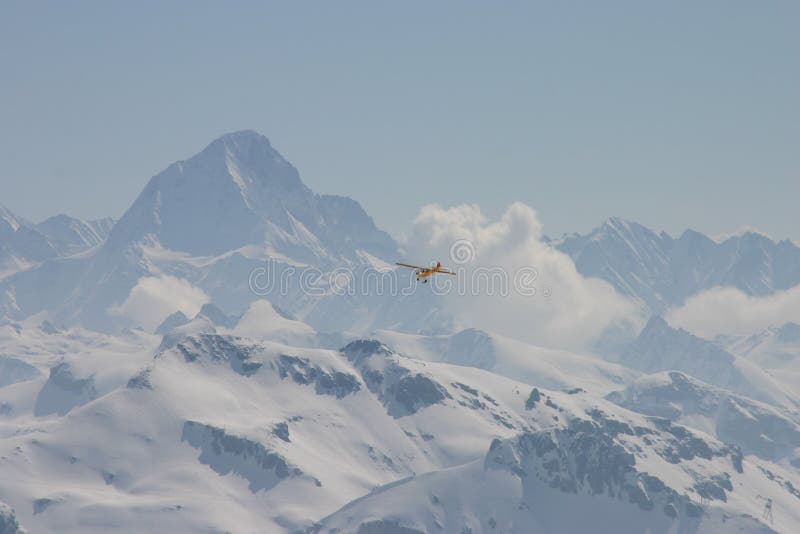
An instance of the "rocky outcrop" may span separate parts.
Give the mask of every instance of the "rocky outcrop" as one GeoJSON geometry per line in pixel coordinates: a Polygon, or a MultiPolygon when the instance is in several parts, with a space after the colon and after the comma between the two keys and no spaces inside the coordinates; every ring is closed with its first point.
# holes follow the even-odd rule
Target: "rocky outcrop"
{"type": "Polygon", "coordinates": [[[347,345],[341,351],[358,369],[364,382],[369,390],[378,397],[387,409],[388,414],[395,418],[413,414],[422,409],[443,401],[452,397],[447,388],[428,375],[404,366],[400,357],[380,342],[373,340],[358,340],[347,345]]]}
{"type": "Polygon", "coordinates": [[[49,378],[38,395],[34,409],[34,415],[41,416],[55,414],[64,415],[74,408],[82,405],[98,397],[93,376],[81,378],[75,376],[69,363],[63,362],[51,368],[49,378]]]}
{"type": "Polygon", "coordinates": [[[9,506],[7,504],[0,502],[0,534],[26,534],[27,532],[20,525],[16,517],[15,511],[9,506]]]}
{"type": "Polygon", "coordinates": [[[351,374],[333,370],[327,371],[318,366],[313,364],[306,358],[281,354],[276,362],[279,375],[282,379],[290,379],[299,385],[314,385],[315,391],[319,394],[330,395],[340,398],[356,392],[360,389],[360,383],[357,377],[351,374]]]}
{"type": "Polygon", "coordinates": [[[791,454],[800,444],[800,426],[790,414],[780,409],[710,385],[676,371],[671,371],[641,378],[623,390],[608,394],[607,399],[623,407],[644,414],[663,418],[689,425],[697,424],[712,429],[720,440],[738,445],[745,454],[754,454],[767,459],[774,459],[791,454]]]}
{"type": "MultiPolygon", "coordinates": [[[[662,419],[652,420],[652,426],[637,426],[611,416],[598,409],[588,410],[589,419],[573,418],[564,426],[548,429],[527,431],[510,440],[494,440],[484,461],[485,469],[506,469],[521,479],[524,489],[529,483],[529,478],[539,480],[551,488],[565,493],[607,496],[623,500],[645,511],[658,511],[670,517],[698,518],[702,513],[702,508],[688,494],[671,487],[662,479],[641,469],[636,460],[642,453],[640,442],[670,463],[730,456],[733,463],[736,450],[714,443],[709,443],[686,429],[662,419]]],[[[729,474],[723,472],[708,478],[698,478],[694,489],[701,498],[726,500],[726,492],[733,491],[729,474]]]]}
{"type": "MultiPolygon", "coordinates": [[[[181,439],[200,451],[199,461],[221,475],[232,473],[246,479],[252,492],[271,489],[285,479],[303,476],[303,470],[291,465],[279,454],[268,449],[262,444],[251,439],[230,434],[221,428],[192,421],[185,421],[181,439]]],[[[319,481],[312,479],[318,486],[319,481]]]]}

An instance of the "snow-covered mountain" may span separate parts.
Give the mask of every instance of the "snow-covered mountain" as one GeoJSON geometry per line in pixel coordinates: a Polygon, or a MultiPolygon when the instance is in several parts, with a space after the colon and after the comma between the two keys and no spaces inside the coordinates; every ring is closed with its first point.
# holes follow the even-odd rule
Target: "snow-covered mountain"
{"type": "Polygon", "coordinates": [[[316,194],[303,184],[296,169],[273,148],[267,138],[253,131],[241,131],[222,136],[193,157],[173,164],[152,179],[112,231],[109,241],[110,247],[125,248],[133,243],[156,242],[166,250],[198,256],[214,257],[250,245],[269,246],[274,254],[299,262],[321,264],[349,259],[356,262],[359,250],[380,257],[393,255],[397,248],[390,236],[376,228],[372,220],[356,202],[346,197],[316,194]]]}
{"type": "Polygon", "coordinates": [[[216,334],[187,335],[171,348],[157,350],[158,337],[136,331],[114,337],[78,329],[46,330],[25,323],[0,327],[0,341],[39,368],[38,376],[0,389],[0,404],[8,407],[0,419],[0,499],[14,509],[17,522],[32,532],[172,531],[291,532],[300,530],[350,532],[484,532],[571,532],[581,528],[581,516],[603,531],[652,532],[774,528],[788,533],[800,521],[796,474],[787,467],[745,454],[709,435],[657,418],[636,414],[582,390],[554,391],[530,386],[485,370],[404,356],[375,340],[357,340],[336,351],[216,334]],[[773,525],[762,521],[759,495],[769,495],[776,511],[773,525]]]}
{"type": "Polygon", "coordinates": [[[668,307],[681,304],[688,297],[703,290],[718,286],[736,287],[749,295],[768,295],[777,290],[785,290],[800,284],[800,248],[789,239],[777,242],[764,235],[748,231],[716,241],[696,231],[687,230],[677,239],[663,232],[658,233],[637,223],[614,217],[607,220],[587,235],[571,234],[553,242],[554,246],[571,256],[579,272],[586,276],[601,278],[612,284],[620,293],[638,299],[647,305],[653,313],[661,313],[668,307]]]}
{"type": "MultiPolygon", "coordinates": [[[[272,147],[267,138],[249,130],[223,135],[195,156],[172,165],[152,179],[110,232],[103,245],[80,257],[58,258],[37,255],[36,260],[49,260],[0,281],[0,312],[17,320],[45,311],[58,324],[81,324],[108,331],[125,326],[124,318],[107,313],[122,304],[142,277],[171,276],[184,279],[200,288],[227,313],[240,313],[259,296],[252,291],[251,276],[256,269],[268,270],[269,279],[278,282],[289,269],[295,273],[286,288],[277,288],[266,297],[292,312],[310,313],[320,300],[302,291],[299,271],[308,266],[318,270],[319,289],[324,292],[327,286],[323,274],[341,266],[359,267],[372,266],[382,257],[390,261],[397,256],[397,246],[389,235],[378,229],[357,202],[345,197],[315,194],[302,183],[295,168],[272,147]]],[[[28,228],[10,217],[6,225],[17,233],[28,228]]],[[[323,314],[316,324],[322,327],[334,314],[323,314]]],[[[42,227],[52,229],[59,221],[49,220],[42,227]]],[[[71,227],[75,235],[89,237],[71,227]]]]}
{"type": "Polygon", "coordinates": [[[790,322],[780,326],[771,327],[750,336],[719,336],[714,341],[717,345],[742,358],[746,359],[767,370],[780,381],[791,388],[800,382],[800,324],[790,322]]]}
{"type": "Polygon", "coordinates": [[[616,404],[640,413],[664,418],[702,431],[715,436],[722,441],[739,446],[745,454],[753,454],[771,460],[787,458],[792,465],[800,466],[800,413],[779,408],[707,384],[677,371],[670,371],[641,377],[622,390],[610,394],[606,397],[616,404]]]}
{"type": "Polygon", "coordinates": [[[49,238],[59,257],[80,253],[102,244],[107,238],[115,222],[112,218],[108,218],[86,221],[61,214],[51,217],[36,225],[36,229],[49,238]]]}
{"type": "Polygon", "coordinates": [[[791,409],[800,407],[800,398],[796,389],[783,385],[766,371],[746,359],[738,357],[720,348],[712,342],[698,337],[682,329],[673,328],[659,316],[652,318],[641,332],[636,340],[622,355],[619,363],[647,373],[654,373],[673,370],[682,372],[708,383],[773,405],[791,409]]]}
{"type": "Polygon", "coordinates": [[[4,206],[0,205],[0,279],[20,271],[33,267],[44,261],[80,253],[97,246],[104,242],[114,222],[109,218],[92,221],[85,221],[64,215],[56,215],[36,225],[14,214],[4,206]]]}
{"type": "Polygon", "coordinates": [[[603,360],[591,354],[582,354],[531,345],[504,336],[475,329],[467,329],[450,335],[425,336],[385,330],[374,331],[374,336],[392,346],[400,353],[414,355],[415,358],[483,369],[539,387],[568,390],[584,389],[601,396],[630,382],[640,375],[636,370],[603,360]]]}

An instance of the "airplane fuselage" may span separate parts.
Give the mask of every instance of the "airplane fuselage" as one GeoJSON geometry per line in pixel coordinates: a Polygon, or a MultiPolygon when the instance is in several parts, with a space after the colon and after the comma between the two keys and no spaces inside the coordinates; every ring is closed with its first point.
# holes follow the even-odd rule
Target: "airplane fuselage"
{"type": "Polygon", "coordinates": [[[428,277],[432,275],[437,272],[437,268],[432,268],[430,269],[420,270],[416,272],[417,281],[418,280],[428,277]]]}

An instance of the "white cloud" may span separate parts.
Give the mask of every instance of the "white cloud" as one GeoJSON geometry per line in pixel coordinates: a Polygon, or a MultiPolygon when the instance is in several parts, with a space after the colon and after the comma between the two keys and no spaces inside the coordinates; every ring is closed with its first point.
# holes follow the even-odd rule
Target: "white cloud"
{"type": "Polygon", "coordinates": [[[542,226],[534,210],[523,203],[513,203],[497,221],[489,221],[477,205],[465,205],[449,208],[433,205],[424,206],[415,221],[406,246],[418,258],[440,259],[444,265],[464,270],[457,283],[465,284],[463,296],[456,290],[449,291],[446,299],[451,310],[464,325],[487,329],[537,344],[574,349],[584,348],[615,322],[636,318],[637,308],[633,303],[619,294],[607,283],[598,279],[588,279],[579,274],[570,258],[542,241],[542,226]],[[507,295],[486,293],[486,278],[480,279],[478,272],[497,268],[502,269],[509,283],[507,295]],[[535,269],[535,279],[525,288],[535,287],[537,294],[530,296],[516,290],[514,282],[516,276],[526,272],[530,275],[530,269],[535,269]],[[463,251],[475,256],[465,263],[459,263],[463,251]],[[471,291],[471,285],[477,281],[478,291],[471,291]]]}
{"type": "Polygon", "coordinates": [[[108,313],[125,317],[137,323],[147,330],[151,331],[158,327],[165,318],[176,311],[181,311],[189,317],[193,317],[209,299],[205,293],[185,280],[165,275],[155,277],[142,277],[131,290],[125,301],[121,304],[110,309],[108,313]]]}
{"type": "Polygon", "coordinates": [[[698,294],[688,299],[682,307],[670,311],[665,318],[673,325],[684,328],[700,336],[710,338],[720,334],[727,335],[749,335],[774,325],[781,325],[787,322],[800,322],[800,285],[788,290],[781,291],[769,296],[759,297],[750,296],[738,289],[727,287],[714,288],[698,294]]]}

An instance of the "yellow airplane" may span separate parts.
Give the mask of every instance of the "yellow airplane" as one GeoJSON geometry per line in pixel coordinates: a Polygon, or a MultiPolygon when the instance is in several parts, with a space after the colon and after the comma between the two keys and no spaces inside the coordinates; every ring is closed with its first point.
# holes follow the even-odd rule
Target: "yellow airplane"
{"type": "Polygon", "coordinates": [[[442,268],[440,262],[437,262],[436,266],[427,268],[404,263],[397,262],[396,265],[403,267],[414,269],[415,271],[417,281],[422,280],[423,283],[427,283],[428,279],[427,278],[434,274],[443,274],[456,275],[456,273],[442,268]]]}

